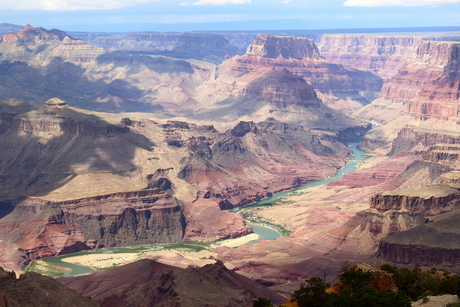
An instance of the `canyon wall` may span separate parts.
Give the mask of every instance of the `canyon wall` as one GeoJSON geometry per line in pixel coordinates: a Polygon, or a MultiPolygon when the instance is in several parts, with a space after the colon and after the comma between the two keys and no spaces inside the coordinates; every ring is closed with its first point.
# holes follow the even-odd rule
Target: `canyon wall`
{"type": "Polygon", "coordinates": [[[48,201],[38,198],[27,198],[14,204],[14,210],[0,221],[0,232],[3,239],[2,245],[9,244],[17,246],[18,250],[24,254],[24,261],[70,253],[88,249],[133,245],[137,243],[160,242],[176,242],[182,240],[185,230],[186,224],[182,209],[183,205],[177,200],[162,190],[144,190],[110,194],[58,202],[48,201]]]}
{"type": "Polygon", "coordinates": [[[356,113],[358,117],[376,121],[381,124],[385,124],[407,113],[411,118],[425,121],[430,119],[456,122],[457,117],[458,101],[460,93],[458,76],[459,64],[458,58],[460,43],[454,42],[420,41],[416,52],[382,88],[379,98],[356,113]]]}

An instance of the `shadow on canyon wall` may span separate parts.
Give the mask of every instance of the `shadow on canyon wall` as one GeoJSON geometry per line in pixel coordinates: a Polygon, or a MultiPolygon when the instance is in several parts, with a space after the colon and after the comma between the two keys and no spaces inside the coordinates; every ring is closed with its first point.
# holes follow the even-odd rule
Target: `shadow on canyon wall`
{"type": "Polygon", "coordinates": [[[140,88],[135,84],[140,80],[130,79],[132,75],[138,74],[145,70],[150,70],[161,74],[169,72],[176,74],[193,74],[194,70],[188,61],[171,59],[161,57],[155,58],[130,53],[114,52],[99,56],[96,60],[100,65],[111,63],[116,68],[122,69],[128,77],[124,79],[116,79],[111,80],[106,76],[101,78],[96,74],[92,80],[91,72],[84,68],[64,60],[60,57],[54,57],[48,65],[36,68],[23,61],[4,61],[0,63],[0,99],[13,98],[18,98],[37,106],[54,97],[59,97],[75,107],[96,111],[111,112],[137,111],[144,112],[162,112],[162,107],[158,105],[151,105],[141,101],[145,94],[153,95],[147,91],[140,88]]]}
{"type": "Polygon", "coordinates": [[[36,108],[24,102],[16,100],[2,100],[0,106],[0,201],[13,200],[28,196],[42,196],[64,185],[78,175],[88,173],[107,173],[123,177],[127,176],[131,173],[136,172],[137,166],[133,161],[137,149],[152,151],[155,144],[144,136],[130,130],[129,126],[133,123],[128,120],[118,124],[110,123],[103,118],[94,114],[80,112],[76,109],[65,106],[58,106],[46,105],[36,108]]]}

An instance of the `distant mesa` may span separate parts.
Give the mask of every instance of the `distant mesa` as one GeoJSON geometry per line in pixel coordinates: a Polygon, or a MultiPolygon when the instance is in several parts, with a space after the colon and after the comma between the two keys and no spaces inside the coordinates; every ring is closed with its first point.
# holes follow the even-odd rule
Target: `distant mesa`
{"type": "Polygon", "coordinates": [[[275,36],[271,35],[261,34],[256,39],[247,49],[246,55],[250,55],[271,58],[275,58],[294,59],[301,60],[305,58],[317,59],[321,58],[319,51],[311,39],[296,37],[275,36]]]}
{"type": "Polygon", "coordinates": [[[50,106],[67,106],[67,103],[64,101],[56,97],[50,99],[45,102],[45,105],[50,106]]]}

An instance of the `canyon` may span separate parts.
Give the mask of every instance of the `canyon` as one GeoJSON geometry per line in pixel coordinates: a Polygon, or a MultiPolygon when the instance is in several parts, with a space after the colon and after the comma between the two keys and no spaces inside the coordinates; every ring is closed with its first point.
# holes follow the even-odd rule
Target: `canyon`
{"type": "Polygon", "coordinates": [[[133,245],[141,243],[191,241],[207,242],[243,236],[253,232],[242,216],[229,212],[280,192],[333,176],[354,157],[346,145],[355,140],[368,154],[357,170],[327,184],[294,191],[276,205],[249,209],[261,220],[285,227],[290,232],[288,236],[233,248],[221,245],[199,259],[217,263],[199,268],[181,254],[148,257],[123,267],[60,281],[102,305],[139,299],[139,294],[164,284],[164,296],[152,298],[157,303],[171,304],[177,296],[193,300],[189,293],[201,291],[178,287],[183,279],[215,292],[226,289],[224,301],[243,306],[260,295],[282,303],[279,294],[290,296],[307,277],[320,276],[331,282],[346,263],[364,262],[426,267],[439,266],[460,273],[457,240],[458,235],[460,144],[458,113],[460,90],[458,33],[390,34],[338,34],[298,33],[297,37],[279,33],[186,33],[76,34],[28,26],[2,35],[0,73],[0,266],[18,271],[25,264],[36,259],[80,251],[133,245]],[[106,293],[90,293],[91,284],[113,279],[112,274],[129,274],[148,269],[155,273],[121,291],[108,281],[106,293]],[[235,282],[212,285],[216,275],[235,282]],[[243,288],[254,287],[254,279],[262,288],[249,295],[243,288]]]}

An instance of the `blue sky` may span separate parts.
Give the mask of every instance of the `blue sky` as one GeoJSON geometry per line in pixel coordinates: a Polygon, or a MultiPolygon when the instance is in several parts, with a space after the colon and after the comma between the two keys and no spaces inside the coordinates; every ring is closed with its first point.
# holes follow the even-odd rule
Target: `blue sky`
{"type": "Polygon", "coordinates": [[[36,27],[40,26],[48,29],[56,28],[68,31],[104,31],[119,32],[142,31],[182,31],[205,30],[254,30],[319,29],[441,26],[460,25],[460,0],[263,0],[108,0],[0,0],[0,22],[24,25],[28,23],[36,27]]]}

